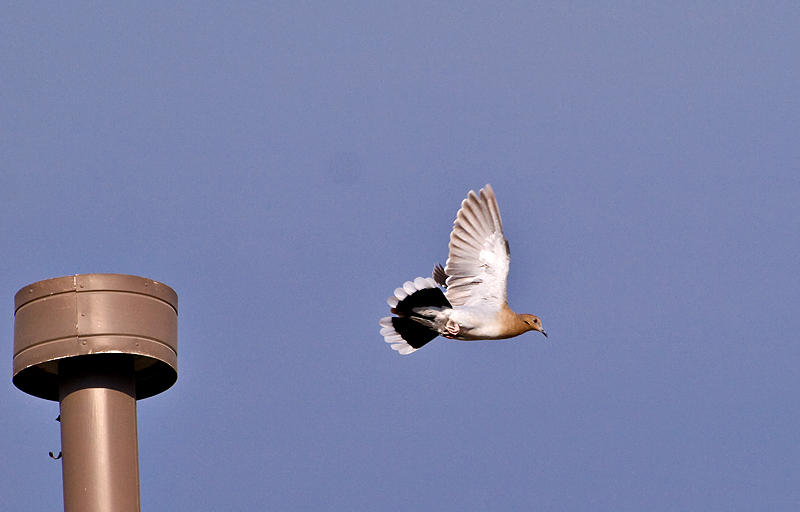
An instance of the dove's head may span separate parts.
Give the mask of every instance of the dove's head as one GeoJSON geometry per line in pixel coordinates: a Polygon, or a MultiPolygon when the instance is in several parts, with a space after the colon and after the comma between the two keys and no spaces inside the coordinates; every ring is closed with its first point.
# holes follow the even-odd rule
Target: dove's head
{"type": "Polygon", "coordinates": [[[541,333],[547,338],[547,334],[544,329],[540,320],[537,316],[529,314],[520,314],[519,317],[527,327],[526,331],[527,330],[533,330],[537,331],[541,333]]]}

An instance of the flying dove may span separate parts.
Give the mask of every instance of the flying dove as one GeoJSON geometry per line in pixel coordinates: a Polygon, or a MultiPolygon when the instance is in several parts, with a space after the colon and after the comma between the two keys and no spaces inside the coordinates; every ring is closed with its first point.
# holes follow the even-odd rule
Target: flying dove
{"type": "Polygon", "coordinates": [[[445,267],[436,264],[431,278],[418,277],[412,281],[405,282],[387,301],[393,315],[380,320],[381,334],[392,349],[404,355],[412,353],[440,335],[450,339],[463,341],[504,339],[514,337],[531,330],[538,331],[547,336],[538,317],[528,314],[517,314],[510,309],[507,302],[507,279],[509,268],[509,247],[503,233],[501,219],[493,189],[488,183],[478,194],[471,190],[458,211],[450,237],[448,258],[445,267]]]}

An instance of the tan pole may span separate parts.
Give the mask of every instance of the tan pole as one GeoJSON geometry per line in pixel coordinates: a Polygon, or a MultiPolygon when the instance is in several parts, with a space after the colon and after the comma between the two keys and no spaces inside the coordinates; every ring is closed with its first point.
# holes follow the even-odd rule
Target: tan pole
{"type": "Polygon", "coordinates": [[[65,512],[136,512],[140,510],[136,401],[161,393],[173,385],[177,378],[177,294],[168,285],[142,277],[118,274],[77,274],[37,282],[21,288],[15,296],[13,382],[20,389],[34,396],[60,402],[64,503],[65,512]]]}
{"type": "Polygon", "coordinates": [[[132,357],[125,355],[109,354],[86,360],[79,358],[66,359],[59,367],[63,482],[65,512],[140,512],[135,383],[132,357]]]}

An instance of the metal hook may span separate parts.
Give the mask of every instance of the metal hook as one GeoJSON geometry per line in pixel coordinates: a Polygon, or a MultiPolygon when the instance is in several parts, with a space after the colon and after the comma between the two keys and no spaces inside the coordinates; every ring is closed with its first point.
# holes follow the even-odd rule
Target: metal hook
{"type": "MultiPolygon", "coordinates": [[[[60,450],[58,456],[55,456],[53,452],[51,451],[49,452],[48,452],[50,457],[54,460],[58,460],[58,459],[62,458],[62,453],[60,450]]],[[[61,415],[59,414],[56,419],[57,423],[61,421],[61,415]]]]}

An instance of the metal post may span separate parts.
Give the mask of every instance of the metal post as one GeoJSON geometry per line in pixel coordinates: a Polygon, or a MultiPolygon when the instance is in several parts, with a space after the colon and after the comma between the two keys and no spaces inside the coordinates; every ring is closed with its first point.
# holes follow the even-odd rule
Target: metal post
{"type": "Polygon", "coordinates": [[[165,284],[138,276],[115,274],[81,274],[38,281],[20,289],[15,296],[13,383],[20,389],[34,396],[60,402],[64,506],[65,512],[138,512],[140,508],[136,401],[161,393],[173,385],[177,378],[177,293],[165,284]]]}
{"type": "Polygon", "coordinates": [[[140,508],[135,385],[133,362],[131,356],[110,354],[86,360],[79,358],[68,359],[60,364],[60,413],[63,464],[64,512],[138,512],[140,508]]]}

